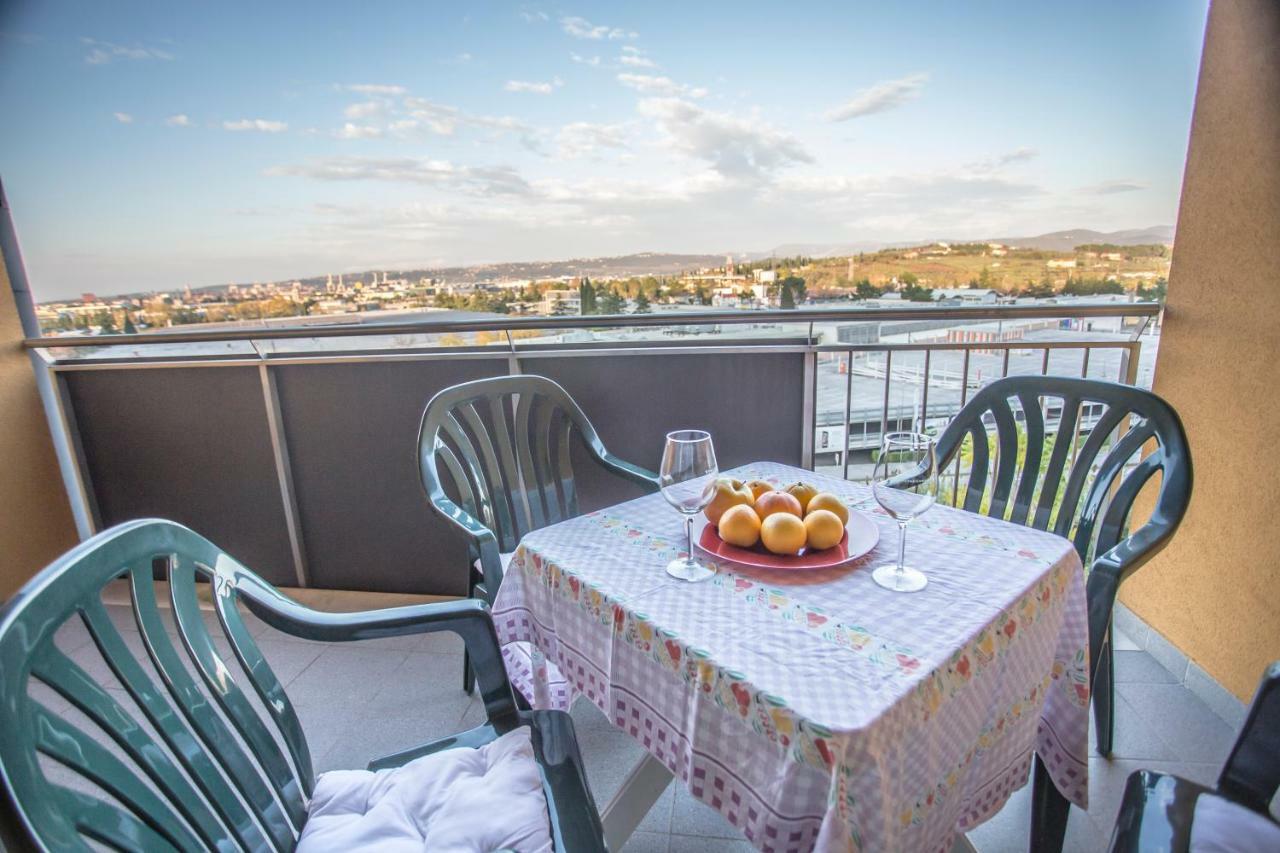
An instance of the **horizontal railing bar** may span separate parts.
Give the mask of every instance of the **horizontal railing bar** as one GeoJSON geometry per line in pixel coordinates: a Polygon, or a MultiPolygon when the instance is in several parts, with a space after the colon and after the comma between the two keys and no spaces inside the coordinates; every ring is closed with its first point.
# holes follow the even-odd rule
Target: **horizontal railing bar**
{"type": "Polygon", "coordinates": [[[1162,308],[1158,303],[1141,302],[1124,304],[963,307],[808,309],[753,311],[715,311],[674,314],[670,312],[619,315],[502,317],[493,319],[440,321],[425,320],[379,324],[354,324],[344,323],[283,326],[272,328],[241,328],[200,331],[143,333],[127,335],[26,338],[22,344],[28,348],[96,347],[110,345],[151,345],[177,343],[197,343],[306,338],[384,336],[485,331],[545,330],[571,328],[628,328],[635,327],[803,323],[822,322],[876,322],[937,319],[965,321],[1053,318],[1069,319],[1099,317],[1155,317],[1162,308]]]}
{"type": "Polygon", "coordinates": [[[883,343],[861,344],[821,344],[814,347],[817,352],[882,352],[888,350],[898,351],[981,350],[1012,350],[1075,349],[1090,349],[1101,348],[1130,349],[1132,342],[1126,341],[1033,341],[989,342],[883,343]]]}
{"type": "MultiPolygon", "coordinates": [[[[419,350],[398,353],[389,351],[312,354],[302,353],[270,356],[265,358],[237,356],[228,358],[120,359],[74,359],[55,362],[50,368],[58,372],[167,368],[193,368],[234,366],[320,364],[446,360],[505,359],[513,355],[507,348],[491,348],[461,351],[419,350]]],[[[812,350],[803,344],[768,344],[754,345],[712,346],[640,346],[584,349],[570,345],[563,349],[516,349],[516,354],[523,357],[584,357],[596,355],[719,355],[753,353],[786,353],[801,354],[812,350]]]]}

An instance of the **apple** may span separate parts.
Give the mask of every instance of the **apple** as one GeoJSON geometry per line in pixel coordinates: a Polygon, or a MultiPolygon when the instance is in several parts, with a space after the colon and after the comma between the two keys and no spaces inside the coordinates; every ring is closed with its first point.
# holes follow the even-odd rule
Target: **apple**
{"type": "Polygon", "coordinates": [[[704,510],[704,514],[708,521],[714,524],[718,524],[722,515],[731,507],[743,504],[753,504],[754,496],[751,490],[743,483],[737,479],[725,478],[718,478],[715,483],[713,498],[704,510]]]}
{"type": "Polygon", "coordinates": [[[783,513],[798,517],[803,516],[799,500],[786,492],[778,490],[773,490],[762,495],[755,502],[755,509],[762,521],[776,513],[783,513]]]}

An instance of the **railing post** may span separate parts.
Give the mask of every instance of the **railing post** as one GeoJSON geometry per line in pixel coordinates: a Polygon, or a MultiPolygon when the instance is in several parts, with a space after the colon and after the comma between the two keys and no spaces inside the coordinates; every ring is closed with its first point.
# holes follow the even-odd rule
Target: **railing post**
{"type": "Polygon", "coordinates": [[[816,379],[817,375],[816,364],[817,354],[811,335],[804,354],[803,383],[803,428],[801,455],[803,468],[814,470],[814,446],[816,423],[816,379]]]}
{"type": "MultiPolygon", "coordinates": [[[[67,409],[65,382],[55,377],[49,363],[36,350],[31,350],[30,357],[36,384],[48,424],[53,447],[79,539],[84,540],[95,534],[98,524],[96,507],[73,426],[73,421],[67,409]]],[[[38,338],[41,334],[15,228],[3,186],[0,181],[0,248],[23,333],[29,339],[38,338]]]]}
{"type": "Polygon", "coordinates": [[[299,587],[307,587],[309,582],[305,552],[288,449],[278,391],[274,374],[264,360],[259,366],[260,379],[262,385],[267,421],[276,471],[296,578],[299,587]]]}

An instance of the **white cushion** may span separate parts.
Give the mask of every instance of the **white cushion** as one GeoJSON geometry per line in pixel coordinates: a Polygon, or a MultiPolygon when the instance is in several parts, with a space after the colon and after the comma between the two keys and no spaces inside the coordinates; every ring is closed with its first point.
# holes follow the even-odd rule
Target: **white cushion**
{"type": "Polygon", "coordinates": [[[506,848],[531,853],[552,850],[546,802],[527,727],[521,727],[479,748],[456,748],[424,756],[397,768],[377,771],[355,770],[330,771],[319,775],[297,850],[301,852],[362,850],[420,853],[424,850],[475,853],[506,848]]]}
{"type": "Polygon", "coordinates": [[[1188,848],[1194,853],[1272,853],[1280,849],[1280,827],[1263,815],[1211,793],[1205,793],[1197,798],[1188,848]]]}

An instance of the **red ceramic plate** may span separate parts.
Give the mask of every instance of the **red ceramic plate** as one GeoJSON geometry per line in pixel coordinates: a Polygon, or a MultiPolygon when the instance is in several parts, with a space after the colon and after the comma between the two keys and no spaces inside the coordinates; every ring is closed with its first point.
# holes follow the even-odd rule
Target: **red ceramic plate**
{"type": "Polygon", "coordinates": [[[820,551],[803,550],[798,556],[770,554],[761,543],[752,548],[742,548],[728,544],[719,537],[716,526],[702,520],[703,529],[695,541],[699,549],[718,559],[750,567],[777,570],[816,570],[836,567],[855,560],[871,551],[878,542],[879,530],[876,524],[864,515],[852,511],[844,536],[836,546],[820,551]]]}

